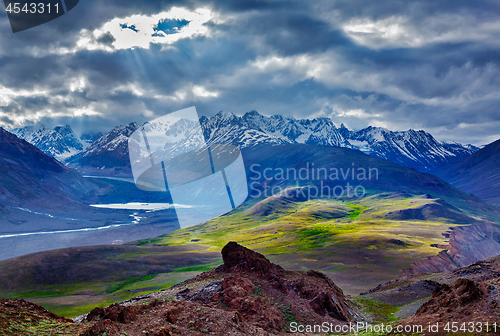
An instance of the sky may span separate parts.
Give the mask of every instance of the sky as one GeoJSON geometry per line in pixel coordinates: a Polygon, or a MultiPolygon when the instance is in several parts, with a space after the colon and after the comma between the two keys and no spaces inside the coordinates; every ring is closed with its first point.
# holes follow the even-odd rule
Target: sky
{"type": "Polygon", "coordinates": [[[108,130],[117,125],[135,122],[140,123],[194,105],[200,115],[212,116],[222,109],[240,115],[252,110],[268,115],[280,114],[297,118],[329,117],[338,125],[344,123],[349,129],[360,129],[371,125],[395,130],[424,129],[439,140],[484,145],[500,138],[500,1],[319,0],[311,1],[240,0],[184,1],[82,0],[73,10],[55,20],[22,32],[12,33],[6,13],[0,6],[0,126],[9,128],[41,123],[49,127],[69,123],[77,133],[108,130]]]}

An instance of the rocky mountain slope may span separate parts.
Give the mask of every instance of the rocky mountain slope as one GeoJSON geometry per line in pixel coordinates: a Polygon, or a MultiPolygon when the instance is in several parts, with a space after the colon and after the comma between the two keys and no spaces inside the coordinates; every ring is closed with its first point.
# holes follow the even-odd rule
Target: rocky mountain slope
{"type": "MultiPolygon", "coordinates": [[[[472,322],[477,328],[477,323],[486,324],[481,326],[486,333],[487,328],[486,323],[488,322],[492,324],[499,320],[498,317],[500,313],[500,299],[498,289],[500,285],[500,278],[497,278],[485,281],[475,282],[468,279],[460,278],[450,285],[446,284],[442,284],[434,289],[431,299],[423,304],[417,311],[414,316],[404,321],[403,323],[425,325],[429,323],[441,323],[443,330],[450,321],[456,322],[456,328],[460,330],[458,325],[465,323],[468,328],[472,322]]],[[[500,333],[497,326],[490,325],[489,327],[492,333],[496,334],[500,333]]]]}
{"type": "Polygon", "coordinates": [[[500,227],[497,223],[485,222],[476,222],[471,225],[456,227],[443,234],[448,240],[448,244],[439,247],[444,249],[438,254],[427,258],[423,260],[414,262],[409,269],[405,270],[405,274],[411,274],[443,272],[451,270],[471,264],[480,260],[486,259],[500,254],[500,227]]]}
{"type": "MultiPolygon", "coordinates": [[[[166,290],[145,295],[103,308],[95,308],[87,314],[75,319],[76,323],[67,325],[67,320],[54,316],[37,306],[21,301],[10,300],[8,305],[0,306],[0,316],[13,307],[28,315],[26,311],[50,318],[58,329],[65,325],[67,334],[84,336],[97,335],[168,335],[172,334],[185,335],[213,334],[220,335],[286,335],[291,323],[340,325],[353,320],[354,314],[341,289],[322,273],[314,271],[287,271],[268,261],[265,257],[234,242],[230,242],[222,250],[223,264],[215,269],[201,274],[166,290]],[[24,310],[18,308],[24,305],[24,310]]],[[[0,318],[0,324],[5,328],[13,328],[17,321],[0,318]]],[[[40,319],[33,319],[26,323],[35,328],[40,327],[40,319]]]]}
{"type": "MultiPolygon", "coordinates": [[[[425,327],[439,323],[439,332],[434,333],[444,335],[452,333],[451,329],[445,330],[447,323],[450,329],[453,325],[460,329],[465,322],[466,328],[471,327],[469,323],[474,322],[474,326],[483,328],[483,330],[475,329],[465,331],[486,333],[486,323],[489,322],[489,334],[500,334],[498,326],[500,311],[500,256],[476,262],[470,265],[439,273],[424,273],[402,276],[395,280],[382,284],[366,293],[362,294],[362,297],[378,303],[392,306],[397,311],[393,314],[400,319],[397,323],[403,325],[421,325],[425,327]],[[495,332],[493,323],[497,323],[495,332]]],[[[459,329],[454,332],[462,332],[465,330],[459,329]]]]}
{"type": "Polygon", "coordinates": [[[435,172],[435,174],[464,191],[471,193],[492,204],[500,207],[500,139],[481,149],[475,153],[468,157],[442,170],[435,172]]]}
{"type": "MultiPolygon", "coordinates": [[[[330,118],[298,119],[277,115],[269,117],[262,115],[255,111],[249,112],[240,117],[228,112],[222,111],[211,117],[201,117],[200,121],[206,141],[210,143],[229,143],[244,148],[266,145],[294,144],[299,143],[312,145],[341,147],[359,150],[369,155],[387,160],[423,171],[430,171],[457,161],[468,156],[478,149],[473,146],[463,146],[457,143],[450,144],[437,141],[432,135],[423,131],[414,131],[394,132],[381,128],[370,127],[357,131],[348,130],[344,125],[337,127],[330,118]]],[[[100,175],[110,174],[123,175],[129,174],[130,168],[127,146],[128,136],[139,126],[134,123],[127,126],[121,126],[117,127],[82,152],[66,160],[69,165],[84,173],[89,172],[100,175]]],[[[163,132],[175,132],[176,127],[181,131],[182,123],[171,125],[163,125],[163,132]]]]}
{"type": "Polygon", "coordinates": [[[83,151],[66,159],[65,162],[69,167],[74,168],[84,175],[126,176],[131,176],[131,171],[129,154],[128,149],[128,140],[130,136],[139,126],[136,122],[128,125],[116,127],[107,134],[98,139],[83,151]]]}
{"type": "Polygon", "coordinates": [[[50,335],[51,333],[66,334],[72,333],[77,336],[84,328],[78,326],[71,320],[54,314],[42,307],[26,301],[22,299],[18,300],[14,299],[8,300],[0,299],[0,333],[3,335],[50,335]]]}
{"type": "MultiPolygon", "coordinates": [[[[56,332],[68,335],[89,336],[148,335],[152,336],[213,334],[218,335],[285,335],[296,331],[299,325],[305,327],[298,335],[323,334],[312,330],[304,330],[306,325],[325,325],[333,329],[351,324],[381,324],[390,325],[392,329],[409,327],[407,333],[444,335],[453,333],[452,328],[466,328],[465,332],[470,332],[471,322],[474,328],[470,334],[484,334],[488,327],[488,334],[499,334],[498,319],[500,312],[500,256],[444,273],[429,273],[402,277],[386,283],[358,296],[347,298],[339,287],[323,274],[316,271],[288,271],[272,263],[263,256],[234,242],[230,242],[221,250],[223,265],[161,291],[155,291],[104,307],[98,307],[85,314],[71,320],[58,316],[35,304],[22,300],[0,300],[0,331],[15,334],[49,335],[56,332]],[[439,325],[438,331],[430,332],[428,327],[439,325]]],[[[391,332],[379,332],[380,336],[391,332]]]]}

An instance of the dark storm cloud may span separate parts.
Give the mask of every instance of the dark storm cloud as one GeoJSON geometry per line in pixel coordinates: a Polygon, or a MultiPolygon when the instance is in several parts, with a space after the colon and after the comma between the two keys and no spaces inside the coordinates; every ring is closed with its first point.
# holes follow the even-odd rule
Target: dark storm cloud
{"type": "MultiPolygon", "coordinates": [[[[99,126],[99,131],[134,121],[143,122],[160,115],[193,105],[203,114],[211,115],[222,109],[241,114],[254,109],[266,114],[283,114],[298,117],[331,116],[337,124],[344,122],[350,127],[383,126],[394,129],[423,128],[439,135],[439,139],[481,143],[486,142],[472,132],[485,123],[500,126],[499,100],[500,76],[500,31],[496,26],[500,3],[491,1],[368,1],[364,0],[308,1],[234,1],[230,0],[118,1],[89,0],[81,2],[68,14],[39,27],[12,35],[5,19],[0,22],[0,120],[3,124],[41,122],[49,126],[64,122],[83,132],[99,126]],[[136,15],[155,15],[179,6],[191,11],[203,8],[210,8],[214,17],[204,25],[209,31],[167,44],[152,40],[148,48],[132,46],[117,50],[114,46],[124,41],[109,31],[99,31],[107,22],[136,15]]],[[[483,139],[500,137],[494,127],[487,127],[483,139]]]]}
{"type": "Polygon", "coordinates": [[[321,10],[327,13],[337,11],[342,18],[370,17],[376,19],[384,18],[396,14],[405,14],[415,21],[419,21],[429,16],[444,13],[460,13],[467,12],[475,15],[479,17],[489,16],[500,12],[500,5],[497,1],[491,0],[476,1],[460,0],[447,0],[443,1],[425,0],[414,1],[398,0],[386,0],[377,2],[368,0],[326,0],[316,2],[316,7],[321,10]]]}
{"type": "Polygon", "coordinates": [[[104,34],[95,40],[99,43],[102,44],[109,46],[111,46],[113,42],[117,41],[116,40],[113,35],[108,32],[104,34]]]}
{"type": "Polygon", "coordinates": [[[236,12],[257,11],[267,11],[271,10],[276,12],[285,8],[290,8],[290,6],[294,6],[293,2],[264,1],[258,0],[244,0],[238,1],[226,0],[221,1],[209,1],[214,7],[236,12]]]}
{"type": "Polygon", "coordinates": [[[0,121],[6,125],[9,126],[14,124],[14,121],[9,118],[5,116],[0,118],[0,121]]]}
{"type": "Polygon", "coordinates": [[[338,48],[342,46],[351,46],[353,43],[340,31],[329,27],[328,23],[313,17],[298,10],[292,10],[288,9],[278,13],[270,12],[254,14],[251,24],[248,24],[238,27],[238,34],[242,35],[257,36],[262,38],[270,48],[275,50],[281,55],[292,55],[300,53],[307,53],[322,52],[331,48],[338,48]]]}
{"type": "MultiPolygon", "coordinates": [[[[0,83],[8,87],[21,89],[24,88],[31,88],[42,83],[50,83],[53,78],[59,78],[59,76],[68,70],[64,64],[61,64],[61,61],[53,57],[34,58],[27,55],[22,55],[17,57],[5,56],[1,57],[0,68],[0,83]]],[[[50,84],[54,85],[57,83],[52,83],[50,84]]]]}

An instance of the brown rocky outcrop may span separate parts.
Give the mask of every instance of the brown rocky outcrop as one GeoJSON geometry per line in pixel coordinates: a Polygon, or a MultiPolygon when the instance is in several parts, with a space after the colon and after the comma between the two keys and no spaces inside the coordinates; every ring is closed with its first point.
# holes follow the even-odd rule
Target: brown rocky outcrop
{"type": "Polygon", "coordinates": [[[441,309],[450,312],[454,310],[458,310],[471,303],[480,299],[484,294],[480,286],[473,281],[472,280],[460,278],[451,286],[446,284],[442,284],[433,291],[431,299],[422,305],[416,312],[415,316],[419,316],[431,313],[438,313],[441,309]]]}
{"type": "Polygon", "coordinates": [[[87,321],[110,320],[114,322],[125,323],[129,323],[137,319],[136,308],[128,306],[123,306],[118,304],[114,304],[104,308],[97,307],[92,310],[87,316],[87,321]]]}
{"type": "Polygon", "coordinates": [[[96,308],[86,316],[88,321],[101,321],[105,319],[112,321],[123,330],[135,330],[147,320],[163,321],[161,325],[162,329],[157,331],[159,324],[155,324],[156,329],[150,335],[162,335],[173,329],[177,334],[184,329],[197,331],[231,333],[248,335],[260,334],[265,335],[286,333],[292,321],[308,324],[320,324],[324,322],[335,324],[341,324],[351,320],[351,313],[347,300],[342,291],[325,275],[316,271],[301,272],[297,271],[287,271],[278,265],[272,263],[263,255],[234,242],[229,242],[221,251],[224,264],[211,271],[206,272],[164,291],[150,294],[104,308],[96,308]],[[165,297],[173,298],[173,301],[164,301],[165,297]]]}
{"type": "Polygon", "coordinates": [[[500,298],[499,294],[500,278],[479,282],[464,278],[459,278],[452,284],[442,284],[435,288],[430,299],[421,306],[412,317],[401,321],[402,324],[414,324],[427,325],[430,323],[439,323],[444,327],[448,322],[463,323],[480,322],[482,323],[498,321],[498,317],[500,313],[500,298]]]}
{"type": "Polygon", "coordinates": [[[228,273],[239,273],[250,272],[261,277],[266,277],[266,278],[282,274],[283,270],[280,266],[272,263],[260,253],[253,251],[242,246],[235,242],[230,242],[224,246],[221,252],[224,264],[222,266],[222,271],[228,273]]]}

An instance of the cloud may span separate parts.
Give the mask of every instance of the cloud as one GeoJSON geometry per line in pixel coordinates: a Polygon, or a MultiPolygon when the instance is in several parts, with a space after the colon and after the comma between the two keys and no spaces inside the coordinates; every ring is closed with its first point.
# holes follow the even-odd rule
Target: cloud
{"type": "Polygon", "coordinates": [[[30,90],[15,90],[6,87],[0,86],[0,106],[6,106],[14,102],[17,97],[33,97],[40,96],[42,97],[46,95],[47,91],[42,90],[38,89],[30,90]]]}
{"type": "Polygon", "coordinates": [[[485,125],[498,125],[500,93],[499,7],[495,2],[440,1],[422,0],[410,3],[397,0],[372,1],[360,0],[332,0],[278,2],[265,0],[232,1],[228,0],[158,0],[143,2],[127,0],[87,0],[60,18],[28,31],[12,34],[5,21],[0,22],[0,125],[44,122],[49,126],[64,122],[87,132],[98,126],[100,131],[133,121],[142,122],[195,104],[200,114],[211,115],[224,109],[240,114],[254,109],[267,115],[280,114],[300,117],[327,116],[354,129],[374,125],[397,130],[412,128],[436,132],[439,139],[483,144],[482,140],[500,137],[499,131],[485,125]]]}
{"type": "Polygon", "coordinates": [[[36,122],[45,117],[52,117],[56,118],[64,116],[77,117],[95,115],[99,115],[100,113],[89,108],[91,106],[84,106],[78,101],[78,97],[67,94],[55,94],[48,88],[35,88],[31,90],[16,90],[0,86],[0,118],[6,118],[6,124],[13,124],[24,125],[28,119],[31,122],[36,122]]]}
{"type": "Polygon", "coordinates": [[[485,19],[476,17],[467,13],[448,14],[432,15],[416,22],[412,21],[410,17],[396,16],[375,20],[368,18],[355,18],[344,24],[342,28],[346,34],[358,44],[374,49],[391,48],[414,48],[433,43],[447,43],[480,42],[497,45],[500,34],[500,24],[496,17],[485,19]]]}
{"type": "Polygon", "coordinates": [[[76,43],[76,50],[103,50],[109,52],[125,49],[141,48],[149,50],[151,43],[171,45],[181,39],[202,36],[209,36],[209,29],[206,23],[214,19],[214,15],[209,8],[200,8],[193,11],[178,7],[174,7],[168,11],[152,15],[146,15],[138,14],[122,18],[115,18],[110,21],[105,23],[102,27],[91,32],[85,29],[80,33],[80,37],[76,43]]]}
{"type": "Polygon", "coordinates": [[[218,93],[209,91],[205,88],[201,86],[194,86],[192,91],[196,96],[203,97],[217,97],[218,95],[218,93]]]}

